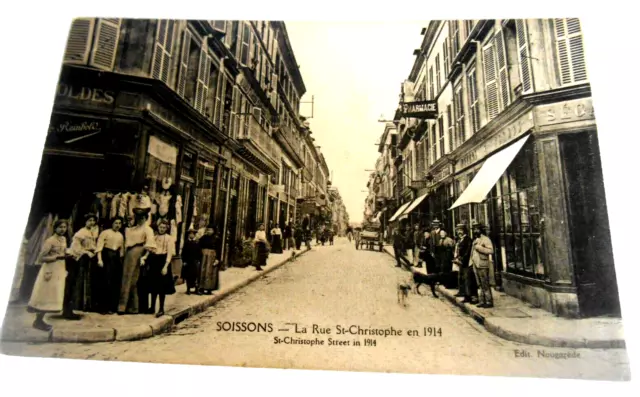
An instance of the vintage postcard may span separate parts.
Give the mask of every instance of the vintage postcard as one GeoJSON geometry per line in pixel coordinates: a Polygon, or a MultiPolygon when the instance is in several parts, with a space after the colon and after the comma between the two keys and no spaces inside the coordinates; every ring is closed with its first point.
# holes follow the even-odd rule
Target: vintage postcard
{"type": "Polygon", "coordinates": [[[37,181],[2,330],[2,352],[8,355],[207,365],[410,373],[594,379],[621,381],[630,379],[583,30],[577,18],[458,20],[376,23],[78,18],[71,23],[37,181]]]}

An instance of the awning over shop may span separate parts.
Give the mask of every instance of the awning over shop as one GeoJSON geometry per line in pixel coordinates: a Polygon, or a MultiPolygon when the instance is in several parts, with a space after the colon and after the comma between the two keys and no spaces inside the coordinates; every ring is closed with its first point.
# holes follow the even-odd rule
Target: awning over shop
{"type": "Polygon", "coordinates": [[[525,144],[530,135],[527,135],[504,149],[496,153],[487,159],[477,174],[468,186],[456,201],[449,209],[453,209],[461,205],[472,203],[481,203],[486,197],[491,190],[525,144]]]}
{"type": "Polygon", "coordinates": [[[398,216],[403,213],[406,208],[412,203],[410,202],[403,204],[394,214],[389,220],[389,222],[391,222],[395,221],[398,216]]]}
{"type": "Polygon", "coordinates": [[[407,209],[403,212],[403,215],[407,215],[411,213],[417,206],[421,204],[424,199],[428,196],[428,193],[427,193],[415,199],[407,209]]]}

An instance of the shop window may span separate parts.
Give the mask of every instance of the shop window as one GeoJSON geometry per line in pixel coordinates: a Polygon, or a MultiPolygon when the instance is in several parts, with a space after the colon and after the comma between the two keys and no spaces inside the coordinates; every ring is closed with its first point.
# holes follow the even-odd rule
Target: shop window
{"type": "Polygon", "coordinates": [[[181,174],[182,176],[186,176],[191,178],[194,176],[195,164],[195,158],[194,154],[189,152],[185,152],[183,156],[181,170],[181,174]]]}
{"type": "Polygon", "coordinates": [[[151,180],[150,193],[152,200],[157,192],[161,191],[163,178],[170,178],[175,181],[178,148],[162,140],[155,136],[151,136],[149,141],[148,150],[148,155],[146,170],[146,176],[151,180]]]}
{"type": "Polygon", "coordinates": [[[213,202],[214,179],[215,171],[215,167],[208,162],[198,161],[196,173],[196,181],[194,201],[193,216],[191,222],[191,226],[198,230],[204,227],[206,227],[211,217],[213,202]]]}
{"type": "Polygon", "coordinates": [[[534,165],[534,149],[532,143],[528,143],[522,150],[504,174],[492,192],[491,207],[493,215],[494,229],[492,236],[496,241],[502,261],[506,266],[506,271],[534,278],[541,279],[545,277],[541,253],[541,246],[539,198],[534,165]]]}

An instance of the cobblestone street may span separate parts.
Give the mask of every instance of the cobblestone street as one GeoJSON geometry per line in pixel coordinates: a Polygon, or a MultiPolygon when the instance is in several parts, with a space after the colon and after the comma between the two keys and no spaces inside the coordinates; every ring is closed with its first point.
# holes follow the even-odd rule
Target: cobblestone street
{"type": "Polygon", "coordinates": [[[358,250],[345,239],[338,239],[335,246],[314,247],[314,251],[278,269],[198,315],[182,322],[171,332],[142,341],[87,344],[39,344],[3,343],[3,353],[15,355],[167,363],[224,365],[233,366],[372,371],[383,372],[527,376],[620,380],[629,378],[627,355],[623,349],[572,349],[546,348],[509,342],[491,334],[471,318],[442,298],[410,294],[407,308],[397,304],[396,284],[398,279],[407,278],[409,273],[396,267],[392,258],[385,253],[358,250]],[[336,335],[336,326],[348,327],[355,324],[363,328],[392,328],[403,331],[401,336],[336,335]],[[218,324],[223,322],[273,323],[273,332],[227,332],[220,330],[218,324]],[[273,342],[277,338],[283,341],[286,337],[325,340],[323,347],[273,342]],[[580,358],[538,358],[538,350],[550,353],[578,353],[580,358]],[[312,333],[313,324],[332,330],[330,335],[312,333]],[[330,339],[350,341],[350,346],[327,346],[330,339]],[[516,350],[530,352],[531,358],[516,358],[516,350]],[[287,323],[297,323],[298,331],[306,327],[307,333],[296,333],[287,323]],[[418,330],[420,336],[407,336],[407,330],[418,330]],[[425,329],[435,329],[434,336],[424,336],[425,329]],[[366,346],[365,339],[375,340],[375,346],[366,346]],[[353,346],[353,340],[359,340],[363,345],[353,346]]]}

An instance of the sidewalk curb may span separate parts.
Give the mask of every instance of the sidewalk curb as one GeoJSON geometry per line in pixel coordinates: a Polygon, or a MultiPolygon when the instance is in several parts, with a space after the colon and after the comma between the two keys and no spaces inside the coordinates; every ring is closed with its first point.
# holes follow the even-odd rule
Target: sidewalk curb
{"type": "MultiPolygon", "coordinates": [[[[118,328],[81,328],[77,329],[65,328],[54,329],[48,333],[40,332],[27,334],[2,330],[0,342],[44,343],[48,342],[67,343],[87,343],[132,341],[144,339],[161,334],[171,329],[179,323],[190,317],[200,313],[216,303],[250,284],[292,261],[290,256],[281,262],[267,267],[244,280],[236,283],[225,289],[219,290],[217,294],[211,296],[204,300],[185,307],[176,308],[160,318],[154,318],[150,323],[118,328]]],[[[297,252],[296,260],[312,250],[304,250],[297,252]]]]}
{"type": "MultiPolygon", "coordinates": [[[[557,348],[578,348],[601,349],[611,349],[626,348],[625,339],[620,339],[598,340],[576,339],[570,339],[558,337],[552,337],[541,335],[518,333],[505,328],[499,324],[500,318],[487,317],[477,309],[475,305],[464,303],[456,298],[453,293],[442,286],[438,284],[437,291],[451,303],[459,308],[483,326],[489,332],[503,339],[519,343],[557,348]]],[[[395,256],[385,247],[384,251],[395,260],[395,256]]],[[[410,271],[406,264],[402,262],[402,265],[405,270],[410,271]]]]}

